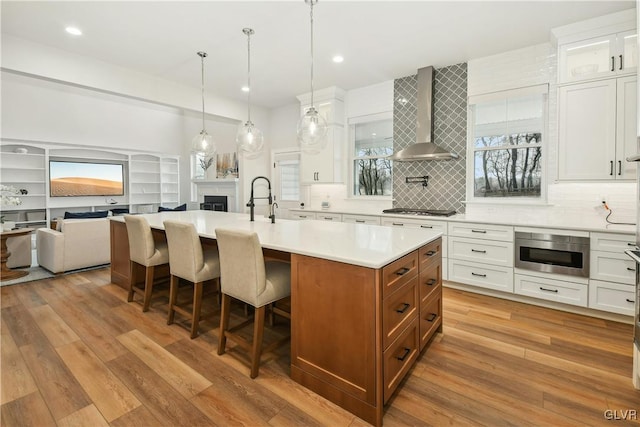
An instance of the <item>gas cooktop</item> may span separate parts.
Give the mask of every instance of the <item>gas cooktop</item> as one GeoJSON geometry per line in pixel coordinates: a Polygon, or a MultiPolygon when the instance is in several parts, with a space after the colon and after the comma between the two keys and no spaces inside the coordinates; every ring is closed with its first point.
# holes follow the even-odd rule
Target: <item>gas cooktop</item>
{"type": "Polygon", "coordinates": [[[456,214],[456,210],[445,210],[423,209],[399,208],[384,209],[382,213],[401,214],[411,215],[426,216],[451,216],[456,214]]]}

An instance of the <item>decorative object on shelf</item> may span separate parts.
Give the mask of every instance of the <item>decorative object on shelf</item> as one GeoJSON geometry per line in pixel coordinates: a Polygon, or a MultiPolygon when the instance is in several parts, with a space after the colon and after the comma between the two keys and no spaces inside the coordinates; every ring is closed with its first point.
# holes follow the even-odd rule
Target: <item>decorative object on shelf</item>
{"type": "Polygon", "coordinates": [[[200,157],[199,159],[200,167],[206,172],[213,163],[213,157],[200,157]]]}
{"type": "Polygon", "coordinates": [[[3,206],[15,206],[22,204],[21,198],[14,196],[15,195],[20,194],[20,191],[14,187],[2,184],[0,184],[0,204],[3,206]]]}
{"type": "Polygon", "coordinates": [[[26,154],[28,153],[28,149],[24,147],[19,147],[15,149],[14,152],[20,154],[26,154]]]}
{"type": "Polygon", "coordinates": [[[239,178],[238,157],[236,152],[232,152],[230,153],[219,153],[217,156],[217,178],[239,178]]]}
{"type": "Polygon", "coordinates": [[[20,189],[19,192],[21,195],[26,195],[28,194],[28,190],[26,189],[20,189]]]}
{"type": "Polygon", "coordinates": [[[2,218],[2,224],[1,222],[2,227],[2,231],[10,231],[14,229],[16,225],[17,224],[13,221],[4,221],[2,218]]]}
{"type": "Polygon", "coordinates": [[[207,57],[207,53],[200,51],[196,53],[201,59],[201,84],[202,106],[202,131],[192,139],[192,151],[196,153],[200,153],[207,157],[213,156],[216,148],[212,136],[207,133],[205,127],[205,106],[204,83],[204,58],[207,57]]]}
{"type": "Polygon", "coordinates": [[[254,34],[254,30],[250,28],[245,28],[241,31],[247,36],[247,53],[248,57],[247,68],[247,89],[247,107],[248,119],[244,124],[239,127],[236,137],[236,142],[238,147],[238,151],[247,158],[256,158],[261,153],[264,143],[264,139],[262,131],[255,126],[251,120],[251,94],[250,63],[250,37],[254,34]]]}
{"type": "Polygon", "coordinates": [[[313,71],[313,7],[319,0],[304,0],[310,5],[311,51],[311,102],[310,106],[298,123],[297,130],[297,137],[302,149],[306,152],[311,153],[318,153],[323,149],[327,142],[325,137],[327,133],[328,127],[325,119],[319,114],[314,105],[313,93],[314,89],[313,80],[314,76],[313,71]]]}

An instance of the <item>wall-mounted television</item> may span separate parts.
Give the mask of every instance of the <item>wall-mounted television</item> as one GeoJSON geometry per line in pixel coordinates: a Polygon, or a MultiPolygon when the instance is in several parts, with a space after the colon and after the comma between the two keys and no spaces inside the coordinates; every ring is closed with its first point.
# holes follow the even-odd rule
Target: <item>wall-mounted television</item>
{"type": "Polygon", "coordinates": [[[84,161],[50,160],[49,164],[50,190],[51,197],[105,196],[120,196],[124,195],[124,165],[119,163],[109,163],[84,161]]]}

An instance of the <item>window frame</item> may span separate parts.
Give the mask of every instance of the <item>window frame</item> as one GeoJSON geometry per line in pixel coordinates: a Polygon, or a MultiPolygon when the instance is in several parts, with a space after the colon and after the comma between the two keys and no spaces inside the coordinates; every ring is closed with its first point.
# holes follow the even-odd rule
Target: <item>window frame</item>
{"type": "MultiPolygon", "coordinates": [[[[348,191],[347,196],[349,199],[360,200],[393,200],[393,161],[391,167],[391,194],[387,195],[360,195],[354,194],[355,184],[355,167],[354,163],[356,159],[360,158],[355,155],[355,132],[354,125],[378,121],[391,120],[393,125],[393,111],[384,112],[348,118],[347,122],[348,142],[347,146],[348,154],[348,181],[347,179],[348,191]]],[[[377,159],[382,157],[373,157],[377,159]]]]}
{"type": "Polygon", "coordinates": [[[543,205],[547,205],[547,186],[548,178],[547,157],[550,149],[549,112],[549,84],[544,84],[524,87],[478,95],[469,96],[468,100],[467,115],[466,198],[465,203],[492,204],[543,205]],[[474,132],[475,122],[475,111],[474,106],[481,103],[517,98],[537,94],[542,95],[541,132],[541,142],[527,146],[523,145],[517,148],[523,149],[529,147],[540,147],[542,152],[540,162],[541,169],[540,182],[541,189],[539,197],[519,196],[491,197],[475,197],[475,156],[477,152],[509,149],[515,147],[511,145],[500,146],[494,149],[480,148],[475,148],[475,136],[474,132]]]}

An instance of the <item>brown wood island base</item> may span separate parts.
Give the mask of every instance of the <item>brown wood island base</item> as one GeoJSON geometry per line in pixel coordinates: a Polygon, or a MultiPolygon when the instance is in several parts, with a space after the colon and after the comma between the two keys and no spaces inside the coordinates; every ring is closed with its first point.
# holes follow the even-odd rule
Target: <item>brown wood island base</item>
{"type": "MultiPolygon", "coordinates": [[[[292,253],[265,249],[265,255],[291,261],[291,378],[306,387],[374,425],[381,426],[384,407],[421,352],[437,331],[442,331],[442,285],[441,262],[442,252],[441,237],[381,268],[376,269],[292,253]]],[[[111,280],[126,289],[130,284],[128,240],[124,222],[111,221],[111,280]]],[[[164,239],[164,231],[153,229],[155,239],[164,239]]],[[[204,245],[215,245],[215,238],[201,238],[204,245]]]]}
{"type": "Polygon", "coordinates": [[[291,376],[294,380],[376,426],[382,425],[384,406],[436,331],[442,331],[441,239],[438,239],[380,269],[365,268],[317,258],[292,254],[291,258],[292,270],[292,305],[291,376]]]}

